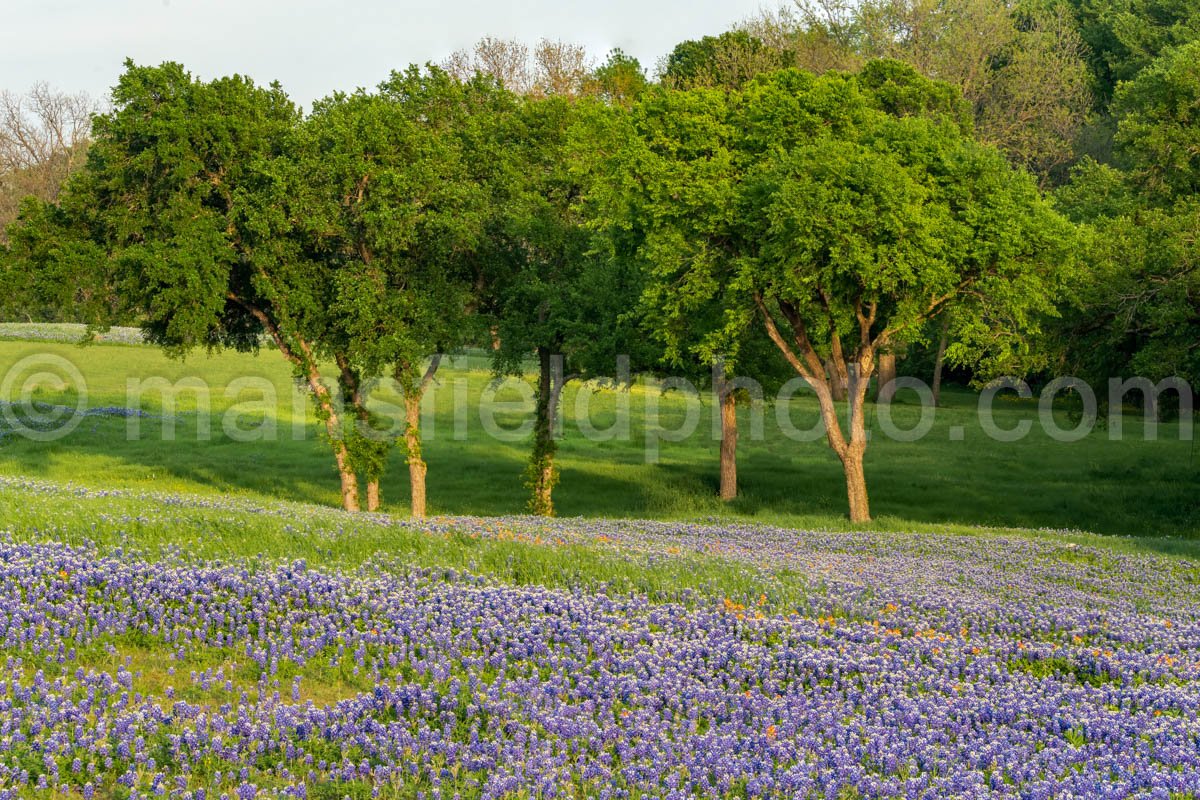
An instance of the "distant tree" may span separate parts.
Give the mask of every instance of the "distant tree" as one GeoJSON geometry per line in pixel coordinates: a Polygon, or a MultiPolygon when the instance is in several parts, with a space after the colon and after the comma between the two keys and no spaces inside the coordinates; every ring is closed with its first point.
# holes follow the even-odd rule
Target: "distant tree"
{"type": "Polygon", "coordinates": [[[568,97],[576,97],[582,92],[592,70],[590,58],[585,47],[559,40],[541,39],[534,49],[535,76],[534,91],[545,96],[568,97]]]}
{"type": "Polygon", "coordinates": [[[583,92],[588,95],[597,97],[608,104],[627,107],[641,95],[650,84],[641,65],[637,59],[624,53],[619,49],[614,49],[600,66],[596,67],[584,83],[583,92]]]}
{"type": "Polygon", "coordinates": [[[6,227],[16,219],[22,200],[31,196],[44,201],[54,201],[67,177],[84,163],[93,114],[98,110],[95,102],[85,94],[70,94],[56,90],[42,83],[22,95],[0,90],[0,242],[4,241],[6,227]]]}
{"type": "Polygon", "coordinates": [[[490,75],[508,90],[518,94],[526,94],[533,89],[535,79],[532,68],[528,46],[515,40],[502,39],[488,36],[481,39],[469,50],[457,50],[440,65],[442,69],[461,82],[468,82],[477,75],[490,75]]]}
{"type": "Polygon", "coordinates": [[[665,60],[662,72],[662,81],[667,85],[679,88],[712,87],[738,88],[755,75],[782,67],[780,54],[766,46],[761,40],[744,30],[731,30],[716,36],[706,36],[699,40],[690,40],[678,44],[665,60]]]}
{"type": "Polygon", "coordinates": [[[819,74],[832,70],[854,71],[861,67],[865,57],[859,52],[853,18],[847,12],[850,7],[834,0],[818,3],[799,3],[781,6],[776,10],[765,9],[740,23],[738,27],[763,43],[769,49],[779,54],[779,68],[792,67],[819,74]]]}
{"type": "Polygon", "coordinates": [[[759,324],[788,363],[816,392],[829,443],[845,470],[851,520],[861,522],[871,518],[862,461],[866,449],[865,396],[880,351],[915,337],[928,320],[952,307],[971,310],[955,317],[973,322],[959,331],[951,357],[979,361],[984,369],[1003,369],[1025,347],[1023,333],[1037,328],[1039,315],[1047,313],[1068,265],[1072,227],[1050,209],[1028,177],[1012,169],[997,151],[972,141],[954,92],[895,62],[876,62],[854,76],[786,71],[751,82],[743,92],[654,92],[636,106],[628,122],[630,149],[612,158],[616,186],[648,211],[645,257],[652,264],[650,292],[672,292],[694,304],[717,301],[724,309],[723,338],[734,341],[759,324]],[[843,429],[830,384],[847,376],[851,411],[848,431],[843,429]]]}
{"type": "Polygon", "coordinates": [[[1138,73],[1170,49],[1200,39],[1200,6],[1189,0],[1068,0],[1076,16],[1081,37],[1089,49],[1089,61],[1101,109],[1106,108],[1121,82],[1134,79],[1138,73]]]}
{"type": "Polygon", "coordinates": [[[460,81],[467,82],[477,75],[489,75],[510,91],[522,95],[576,97],[584,92],[592,71],[592,62],[585,47],[560,40],[542,39],[532,48],[519,41],[484,36],[472,49],[456,51],[442,63],[441,68],[460,81]]]}

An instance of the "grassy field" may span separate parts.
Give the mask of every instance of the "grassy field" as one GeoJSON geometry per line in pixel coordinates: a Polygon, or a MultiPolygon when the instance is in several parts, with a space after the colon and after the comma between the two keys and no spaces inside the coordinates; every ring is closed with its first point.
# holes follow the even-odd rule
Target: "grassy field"
{"type": "MultiPolygon", "coordinates": [[[[172,383],[192,377],[209,388],[212,435],[202,435],[194,391],[177,393],[175,440],[164,442],[161,418],[128,419],[103,413],[86,417],[74,432],[55,442],[32,441],[11,433],[0,441],[0,473],[99,487],[228,494],[335,505],[337,478],[311,410],[293,386],[288,368],[275,353],[200,355],[183,362],[170,360],[151,347],[103,344],[83,348],[63,343],[0,340],[0,377],[28,357],[56,356],[75,365],[86,381],[89,408],[126,407],[128,380],[161,376],[172,383]],[[227,393],[243,378],[270,381],[275,401],[243,407],[239,425],[248,428],[272,420],[277,428],[267,441],[236,441],[222,430],[222,416],[233,405],[256,399],[255,391],[227,393]],[[131,439],[128,427],[136,422],[141,434],[131,439]]],[[[929,434],[915,443],[874,436],[867,465],[876,528],[893,530],[966,525],[1067,529],[1136,536],[1195,538],[1200,522],[1200,467],[1174,423],[1161,424],[1157,441],[1143,441],[1140,417],[1126,419],[1124,441],[1111,441],[1103,426],[1074,444],[1051,440],[1037,423],[1036,402],[1001,396],[994,411],[997,425],[1008,430],[1024,419],[1035,422],[1029,436],[1014,444],[992,441],[979,427],[975,393],[950,390],[929,434]]],[[[715,517],[772,522],[800,527],[844,528],[844,492],[839,464],[822,441],[796,442],[780,435],[775,407],[767,405],[762,436],[751,435],[750,409],[743,409],[739,462],[742,496],[728,507],[715,500],[717,444],[711,432],[711,399],[705,396],[697,431],[682,441],[661,441],[658,463],[646,463],[647,408],[658,405],[660,426],[673,431],[685,420],[686,404],[678,395],[639,383],[629,394],[604,390],[591,396],[592,423],[602,430],[613,421],[618,402],[629,402],[629,440],[590,442],[572,421],[579,385],[568,386],[556,501],[560,515],[681,519],[715,517]]],[[[510,435],[503,442],[485,432],[478,410],[491,378],[483,358],[463,358],[443,369],[431,398],[433,425],[426,429],[430,508],[434,514],[500,515],[522,512],[525,498],[522,479],[528,439],[510,435]]],[[[402,456],[397,451],[384,486],[385,510],[403,514],[407,491],[402,456]]],[[[511,431],[531,414],[511,407],[522,396],[511,384],[497,393],[496,424],[511,431]]],[[[818,419],[814,399],[800,394],[786,409],[797,429],[811,429],[818,419]]],[[[35,400],[73,406],[78,398],[51,379],[35,379],[35,400]]],[[[899,428],[913,427],[920,411],[901,396],[892,413],[899,428]]],[[[165,412],[161,393],[148,389],[135,403],[151,415],[165,412]]],[[[1063,411],[1057,421],[1066,429],[1074,424],[1063,411]]]]}

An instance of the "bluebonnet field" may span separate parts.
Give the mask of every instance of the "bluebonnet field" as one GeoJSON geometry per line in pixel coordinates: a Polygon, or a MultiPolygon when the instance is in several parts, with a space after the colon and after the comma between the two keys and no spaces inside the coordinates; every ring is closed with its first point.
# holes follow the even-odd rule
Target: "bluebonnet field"
{"type": "Polygon", "coordinates": [[[81,324],[65,323],[14,323],[0,322],[0,339],[77,343],[86,338],[99,343],[137,345],[145,343],[145,338],[140,328],[122,327],[112,327],[104,331],[93,332],[89,337],[87,326],[81,324]]]}
{"type": "Polygon", "coordinates": [[[312,507],[180,495],[93,491],[73,486],[3,478],[14,527],[0,544],[0,627],[4,660],[0,704],[0,797],[356,798],[637,797],[1193,797],[1200,780],[1200,564],[1188,559],[1104,546],[1067,535],[809,533],[754,526],[566,520],[443,518],[421,523],[381,516],[356,521],[312,507]],[[403,551],[466,552],[466,568],[417,566],[400,554],[341,563],[331,553],[371,535],[403,551]],[[305,545],[313,560],[220,554],[234,533],[258,525],[305,545]],[[503,569],[558,554],[595,561],[598,580],[547,580],[503,569]],[[680,563],[702,578],[634,588],[603,576],[616,563],[656,576],[680,563]],[[149,548],[146,533],[168,525],[207,545],[149,548]]]}

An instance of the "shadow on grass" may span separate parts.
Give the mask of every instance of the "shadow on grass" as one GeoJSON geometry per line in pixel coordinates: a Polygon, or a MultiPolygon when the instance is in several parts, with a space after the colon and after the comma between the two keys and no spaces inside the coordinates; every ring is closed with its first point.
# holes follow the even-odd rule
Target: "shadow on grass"
{"type": "MultiPolygon", "coordinates": [[[[1073,445],[1056,442],[1041,434],[1010,445],[987,441],[969,427],[967,442],[953,442],[948,430],[973,422],[974,395],[951,393],[930,434],[920,442],[896,442],[881,437],[868,449],[867,470],[873,510],[889,528],[903,530],[923,526],[979,526],[1068,529],[1142,537],[1146,546],[1162,552],[1189,551],[1200,529],[1200,479],[1189,459],[1190,443],[1169,440],[1109,442],[1101,432],[1073,445]]],[[[661,463],[647,464],[639,437],[632,442],[589,442],[570,428],[560,447],[561,479],[554,496],[561,516],[688,518],[718,517],[746,521],[848,528],[841,466],[823,441],[795,442],[771,433],[760,442],[746,437],[739,450],[740,497],[729,505],[716,500],[718,444],[706,435],[661,446],[661,463]]],[[[234,442],[217,428],[209,441],[198,441],[194,421],[181,421],[174,443],[154,438],[157,429],[147,421],[143,439],[129,442],[121,419],[88,419],[70,436],[58,442],[34,442],[11,436],[0,444],[0,469],[10,473],[104,487],[249,494],[336,506],[337,480],[330,452],[311,422],[302,440],[291,440],[289,427],[281,421],[277,442],[234,442]]],[[[475,438],[463,441],[435,437],[426,444],[430,509],[435,514],[503,515],[525,512],[527,444],[475,438]]],[[[395,450],[384,485],[385,511],[404,514],[409,496],[403,452],[395,450]]],[[[1014,402],[996,411],[1005,429],[1035,411],[1014,402]]],[[[893,413],[898,421],[911,426],[918,409],[901,405],[893,413]]]]}

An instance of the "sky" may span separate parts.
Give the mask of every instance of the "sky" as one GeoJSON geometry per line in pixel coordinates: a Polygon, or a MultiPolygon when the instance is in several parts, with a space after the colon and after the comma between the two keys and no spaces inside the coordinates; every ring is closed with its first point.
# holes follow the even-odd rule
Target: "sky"
{"type": "Polygon", "coordinates": [[[543,37],[583,44],[597,58],[616,46],[639,59],[649,70],[680,41],[718,33],[763,8],[763,0],[613,0],[609,3],[556,0],[435,2],[431,0],[342,0],[317,0],[4,0],[0,21],[0,88],[20,92],[41,81],[66,91],[84,91],[102,100],[119,75],[126,57],[144,65],[177,60],[202,79],[239,72],[263,83],[278,80],[295,101],[305,105],[334,91],[375,86],[393,70],[411,63],[439,62],[455,50],[469,47],[483,35],[519,39],[531,45],[543,37]]]}

